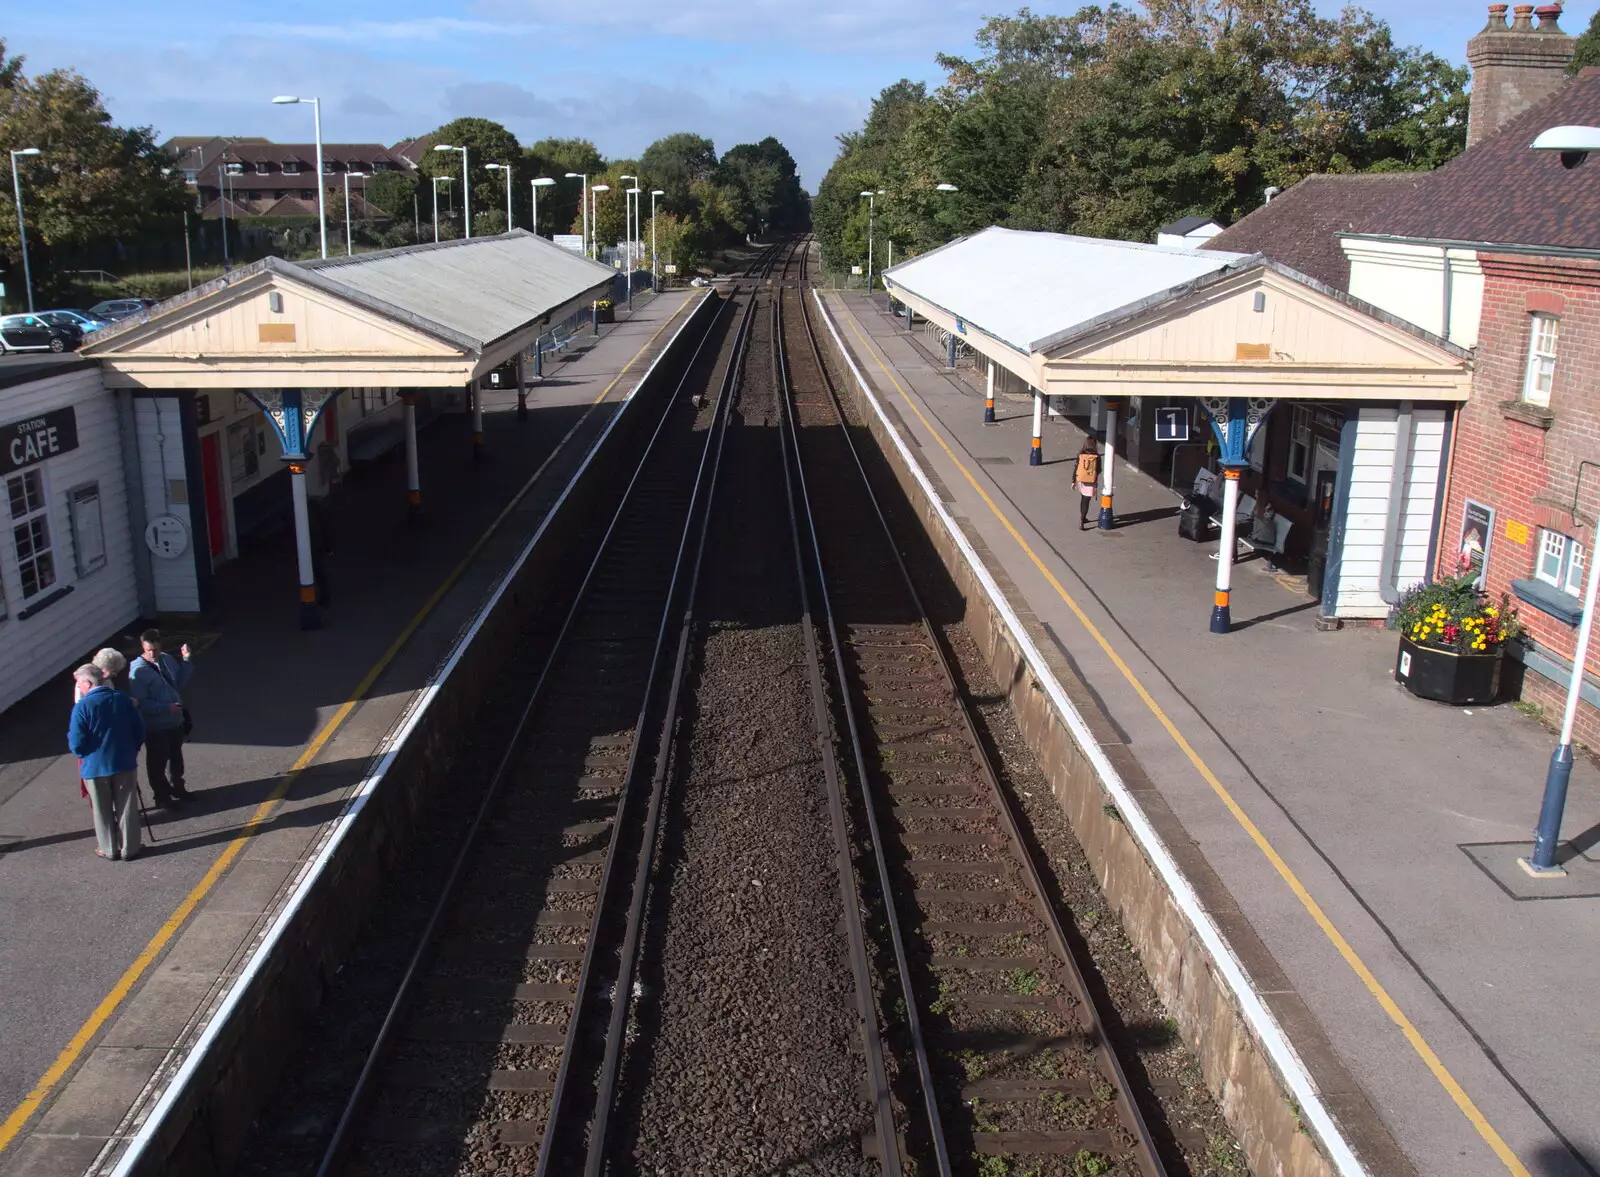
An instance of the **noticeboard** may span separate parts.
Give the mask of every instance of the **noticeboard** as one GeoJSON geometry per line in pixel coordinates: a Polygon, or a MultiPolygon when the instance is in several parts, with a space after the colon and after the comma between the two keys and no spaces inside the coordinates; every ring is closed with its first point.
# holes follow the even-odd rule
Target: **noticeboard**
{"type": "Polygon", "coordinates": [[[584,253],[584,240],[581,234],[555,234],[552,239],[553,243],[559,247],[580,255],[584,253]]]}
{"type": "Polygon", "coordinates": [[[1483,588],[1485,573],[1493,538],[1495,513],[1494,508],[1469,499],[1464,504],[1457,560],[1458,574],[1476,573],[1475,587],[1483,588]]]}
{"type": "Polygon", "coordinates": [[[1185,442],[1189,440],[1189,411],[1181,405],[1155,408],[1155,440],[1159,442],[1185,442]]]}

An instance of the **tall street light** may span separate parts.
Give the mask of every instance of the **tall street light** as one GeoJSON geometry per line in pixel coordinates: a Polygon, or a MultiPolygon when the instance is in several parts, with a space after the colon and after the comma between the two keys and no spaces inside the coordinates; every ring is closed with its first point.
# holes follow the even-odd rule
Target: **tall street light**
{"type": "Polygon", "coordinates": [[[640,214],[642,206],[642,189],[636,186],[625,191],[633,198],[633,215],[632,238],[629,243],[628,260],[628,281],[627,288],[628,308],[632,310],[632,297],[633,275],[637,262],[637,255],[641,241],[640,214]]]}
{"type": "Polygon", "coordinates": [[[323,149],[320,119],[320,99],[315,97],[302,97],[281,95],[272,99],[273,103],[282,105],[308,103],[313,105],[320,235],[320,254],[323,259],[328,257],[327,234],[327,223],[325,205],[325,181],[323,173],[323,149]]]}
{"type": "MultiPolygon", "coordinates": [[[[192,256],[190,246],[188,208],[186,203],[182,210],[185,244],[187,283],[189,289],[193,289],[192,256]]],[[[173,173],[173,168],[161,168],[161,174],[165,177],[170,177],[173,173]]],[[[187,191],[184,197],[187,201],[187,191]]]]}
{"type": "Polygon", "coordinates": [[[869,200],[869,252],[866,287],[870,296],[873,279],[873,230],[875,210],[875,195],[886,194],[886,189],[861,191],[860,196],[869,200]]]}
{"type": "Polygon", "coordinates": [[[468,149],[466,145],[458,147],[445,144],[439,144],[434,147],[434,151],[460,151],[462,158],[464,195],[463,196],[463,213],[465,228],[465,239],[471,239],[470,190],[470,179],[468,169],[468,149]]]}
{"type": "Polygon", "coordinates": [[[12,149],[10,153],[14,184],[15,203],[20,243],[24,268],[28,313],[34,312],[34,303],[31,282],[31,273],[25,233],[20,177],[17,162],[19,156],[38,156],[42,152],[39,148],[12,149]]]}
{"type": "Polygon", "coordinates": [[[656,199],[665,194],[664,190],[651,190],[652,232],[652,288],[659,290],[658,264],[656,226],[656,199]]]}
{"type": "Polygon", "coordinates": [[[538,214],[537,204],[539,188],[555,186],[556,182],[553,178],[540,177],[530,180],[532,195],[532,227],[534,234],[538,235],[538,214]]]}
{"type": "MultiPolygon", "coordinates": [[[[1530,874],[1539,878],[1564,877],[1567,872],[1555,860],[1573,760],[1573,733],[1577,710],[1585,675],[1585,668],[1595,612],[1597,587],[1600,583],[1600,563],[1590,551],[1582,617],[1577,636],[1559,742],[1548,766],[1539,820],[1532,853],[1518,862],[1530,874]]],[[[1535,150],[1559,152],[1561,165],[1570,170],[1584,165],[1590,152],[1600,151],[1600,127],[1580,126],[1559,126],[1540,133],[1530,146],[1535,150]]]]}
{"type": "Polygon", "coordinates": [[[453,178],[446,176],[432,176],[434,237],[435,243],[439,243],[439,221],[437,204],[438,187],[441,182],[447,184],[453,182],[453,178]]]}
{"type": "Polygon", "coordinates": [[[589,187],[591,201],[590,218],[591,232],[593,239],[595,261],[600,259],[600,249],[598,241],[598,202],[601,194],[610,190],[610,186],[606,184],[596,184],[589,187]]]}
{"type": "Polygon", "coordinates": [[[628,244],[628,265],[631,272],[632,266],[633,224],[631,213],[633,208],[631,196],[638,193],[638,177],[633,175],[619,175],[619,180],[632,182],[632,187],[624,189],[625,195],[625,238],[628,244]]]}
{"type": "Polygon", "coordinates": [[[569,172],[565,174],[565,178],[581,178],[583,186],[581,201],[583,252],[585,256],[590,256],[589,241],[589,210],[588,177],[587,173],[569,172]]]}
{"type": "Polygon", "coordinates": [[[500,171],[504,172],[506,195],[506,217],[507,233],[513,228],[512,199],[512,165],[491,162],[486,165],[487,169],[493,171],[500,171]]]}
{"type": "Polygon", "coordinates": [[[353,219],[351,205],[350,186],[350,178],[366,178],[366,173],[345,171],[344,178],[345,212],[347,244],[347,256],[353,256],[353,238],[352,229],[353,219]]]}

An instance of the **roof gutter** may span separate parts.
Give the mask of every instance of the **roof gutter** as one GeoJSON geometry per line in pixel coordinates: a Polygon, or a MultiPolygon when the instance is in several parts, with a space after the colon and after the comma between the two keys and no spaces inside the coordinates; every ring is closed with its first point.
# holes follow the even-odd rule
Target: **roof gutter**
{"type": "Polygon", "coordinates": [[[1340,240],[1386,242],[1472,250],[1519,255],[1555,256],[1600,261],[1600,250],[1560,246],[1493,242],[1424,237],[1414,237],[1390,234],[1344,232],[1335,235],[1340,240]]]}

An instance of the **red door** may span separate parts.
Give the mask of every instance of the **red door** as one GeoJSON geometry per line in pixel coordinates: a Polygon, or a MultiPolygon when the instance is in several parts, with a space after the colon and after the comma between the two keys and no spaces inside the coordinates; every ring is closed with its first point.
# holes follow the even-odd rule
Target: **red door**
{"type": "Polygon", "coordinates": [[[201,439],[203,476],[210,552],[214,562],[223,558],[226,547],[226,504],[223,488],[223,474],[220,453],[220,432],[214,432],[201,439]]]}

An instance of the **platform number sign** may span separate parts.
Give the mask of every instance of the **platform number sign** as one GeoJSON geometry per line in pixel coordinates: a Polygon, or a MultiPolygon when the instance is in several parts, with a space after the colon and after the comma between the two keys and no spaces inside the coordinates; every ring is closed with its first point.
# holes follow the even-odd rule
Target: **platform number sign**
{"type": "Polygon", "coordinates": [[[1185,442],[1189,440],[1189,414],[1187,408],[1180,406],[1155,408],[1155,441],[1160,442],[1185,442]]]}

